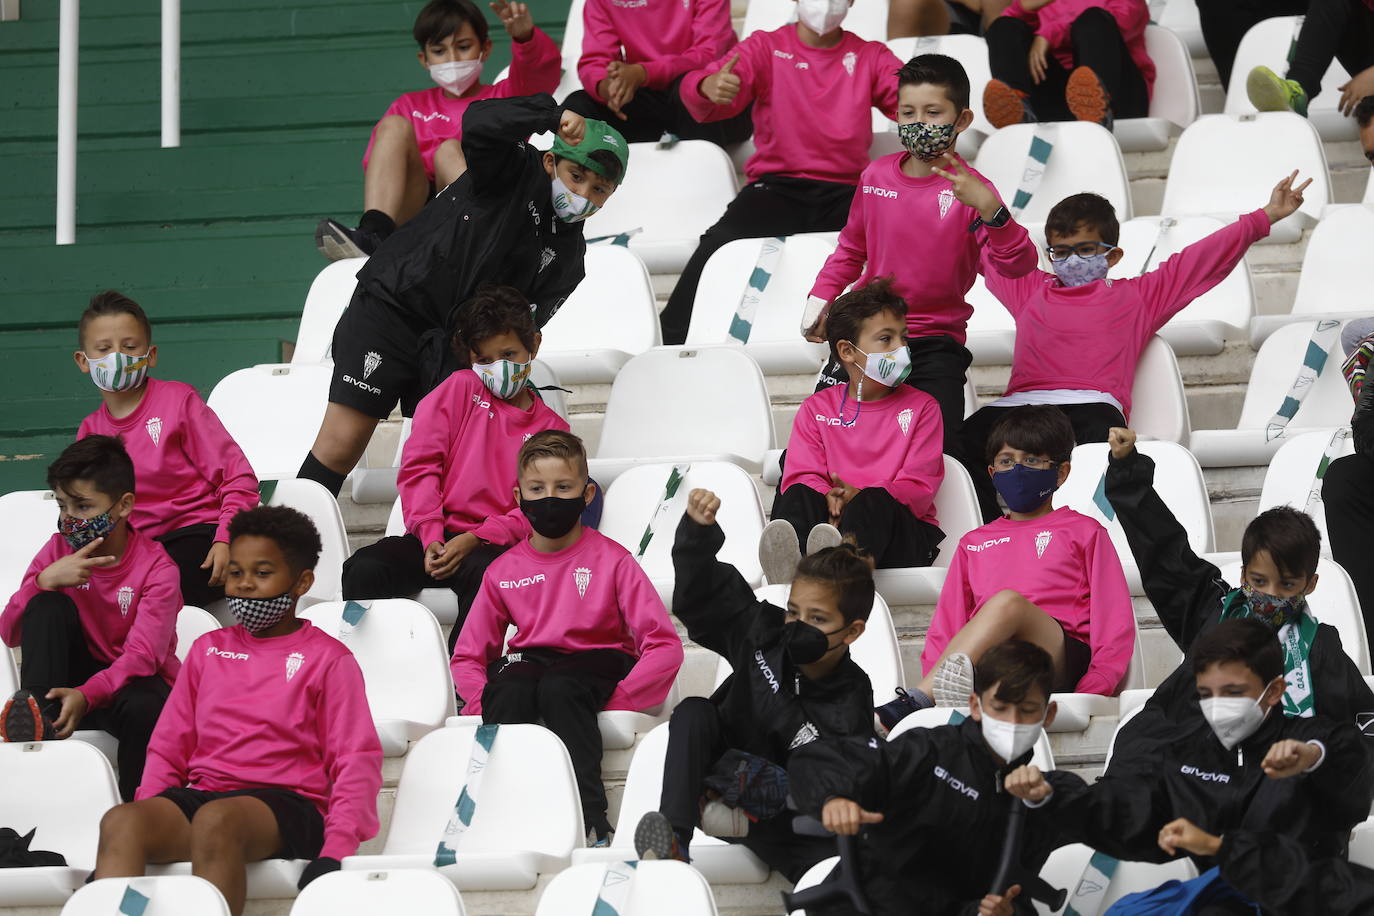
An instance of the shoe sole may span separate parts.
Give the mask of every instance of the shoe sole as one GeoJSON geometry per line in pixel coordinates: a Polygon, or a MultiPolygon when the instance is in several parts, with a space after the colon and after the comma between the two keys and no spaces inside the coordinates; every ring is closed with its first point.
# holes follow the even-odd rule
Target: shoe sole
{"type": "Polygon", "coordinates": [[[25,698],[13,698],[6,702],[0,717],[0,742],[26,743],[42,740],[41,732],[42,714],[35,697],[29,696],[25,698]]]}
{"type": "Polygon", "coordinates": [[[326,219],[318,223],[315,235],[315,243],[318,251],[331,262],[345,259],[367,257],[366,253],[359,248],[334,221],[326,219]]]}
{"type": "Polygon", "coordinates": [[[932,686],[932,697],[936,705],[942,707],[962,707],[967,705],[973,689],[973,665],[968,656],[962,653],[953,653],[944,660],[937,671],[932,686]]]}
{"type": "Polygon", "coordinates": [[[737,809],[731,809],[718,799],[707,803],[702,812],[701,826],[702,832],[709,836],[720,838],[734,838],[747,836],[749,832],[749,820],[737,809]]]}
{"type": "Polygon", "coordinates": [[[790,584],[795,577],[796,568],[801,559],[800,546],[795,531],[789,522],[779,519],[769,523],[762,532],[759,545],[759,559],[764,574],[770,584],[790,584]]]}
{"type": "Polygon", "coordinates": [[[824,549],[839,546],[843,541],[843,537],[840,531],[834,526],[827,523],[814,526],[808,535],[806,552],[808,556],[824,549]]]}
{"type": "Polygon", "coordinates": [[[642,860],[668,860],[674,858],[673,853],[676,842],[672,827],[665,816],[658,812],[649,812],[640,819],[635,831],[634,843],[637,856],[642,860]]]}
{"type": "Polygon", "coordinates": [[[1085,67],[1078,67],[1071,74],[1066,84],[1065,95],[1067,106],[1077,120],[1095,123],[1105,126],[1109,124],[1110,110],[1110,98],[1100,80],[1092,69],[1085,67]]]}
{"type": "Polygon", "coordinates": [[[984,115],[994,128],[1000,128],[1025,122],[1025,109],[1023,100],[1009,85],[994,79],[986,85],[983,96],[984,115]]]}
{"type": "Polygon", "coordinates": [[[1246,92],[1251,103],[1258,111],[1291,111],[1292,107],[1282,79],[1269,67],[1257,66],[1248,74],[1246,82],[1246,92]]]}

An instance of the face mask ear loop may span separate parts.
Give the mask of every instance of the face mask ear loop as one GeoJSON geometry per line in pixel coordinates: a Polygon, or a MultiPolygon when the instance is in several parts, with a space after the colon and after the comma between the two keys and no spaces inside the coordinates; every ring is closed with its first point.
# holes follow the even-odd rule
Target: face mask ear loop
{"type": "Polygon", "coordinates": [[[861,377],[856,394],[856,402],[855,411],[853,417],[847,421],[844,419],[844,407],[847,396],[848,386],[846,383],[842,399],[839,418],[841,426],[847,428],[852,427],[857,423],[861,410],[863,380],[861,377]]]}

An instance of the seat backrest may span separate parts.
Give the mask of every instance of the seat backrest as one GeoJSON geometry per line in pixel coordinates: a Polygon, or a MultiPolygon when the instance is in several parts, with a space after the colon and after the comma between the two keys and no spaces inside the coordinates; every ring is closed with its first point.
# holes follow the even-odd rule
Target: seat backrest
{"type": "Polygon", "coordinates": [[[617,350],[633,356],[661,343],[655,298],[648,271],[640,258],[623,245],[596,244],[587,247],[585,258],[586,275],[564,304],[542,329],[543,338],[540,349],[543,353],[596,350],[617,350]]]}
{"type": "Polygon", "coordinates": [[[216,384],[207,401],[246,456],[259,480],[293,478],[312,446],[326,408],[333,368],[323,365],[264,364],[234,371],[216,384]]]}
{"type": "Polygon", "coordinates": [[[1350,312],[1366,315],[1374,311],[1374,294],[1369,290],[1363,270],[1368,253],[1374,250],[1374,206],[1355,205],[1333,208],[1313,229],[1306,248],[1292,310],[1292,314],[1306,314],[1350,312]]]}
{"type": "MultiPolygon", "coordinates": [[[[1281,75],[1285,73],[1291,46],[1296,39],[1302,16],[1278,16],[1261,20],[1249,28],[1238,45],[1223,110],[1229,116],[1256,112],[1246,90],[1246,77],[1255,66],[1265,65],[1281,75]]],[[[1326,120],[1343,117],[1337,107],[1341,94],[1339,87],[1351,78],[1338,59],[1333,57],[1322,80],[1320,94],[1310,101],[1308,111],[1310,117],[1326,120]]],[[[1356,133],[1353,119],[1345,118],[1348,123],[1348,136],[1353,139],[1356,133]]]]}
{"type": "Polygon", "coordinates": [[[1151,24],[1146,27],[1145,42],[1148,55],[1155,64],[1156,72],[1149,109],[1150,116],[1167,119],[1181,128],[1188,126],[1198,117],[1201,109],[1199,91],[1190,53],[1184,41],[1170,29],[1151,24]]]}
{"type": "MultiPolygon", "coordinates": [[[[917,728],[933,728],[942,726],[950,723],[956,712],[965,717],[969,715],[969,708],[931,707],[913,712],[904,717],[888,735],[888,742],[894,741],[907,732],[917,728]]],[[[1043,770],[1054,769],[1054,759],[1047,732],[1042,731],[1033,749],[1031,763],[1043,770]]]]}
{"type": "Polygon", "coordinates": [[[1191,430],[1186,391],[1176,357],[1168,343],[1156,335],[1145,347],[1137,364],[1133,385],[1130,424],[1140,435],[1187,445],[1191,430]]]}
{"type": "MultiPolygon", "coordinates": [[[[569,415],[566,392],[561,389],[561,384],[556,372],[546,363],[536,358],[532,365],[529,381],[534,387],[549,390],[540,390],[539,395],[546,405],[563,419],[569,422],[569,415]]],[[[398,448],[398,468],[400,451],[398,448]]]]}
{"type": "Polygon", "coordinates": [[[435,870],[421,869],[393,869],[366,871],[339,871],[326,874],[313,881],[301,892],[292,905],[289,916],[374,916],[379,913],[420,914],[427,916],[464,916],[465,911],[458,890],[450,880],[435,870]]]}
{"type": "Polygon", "coordinates": [[[1273,456],[1266,472],[1258,506],[1259,513],[1279,505],[1286,505],[1311,514],[1321,536],[1322,554],[1331,556],[1324,502],[1321,498],[1321,489],[1317,474],[1326,451],[1331,447],[1333,459],[1353,454],[1355,446],[1347,428],[1339,430],[1320,430],[1301,434],[1286,441],[1273,456]]]}
{"type": "Polygon", "coordinates": [[[559,873],[545,889],[539,901],[535,916],[567,916],[571,914],[614,913],[618,916],[715,916],[717,911],[711,890],[705,878],[693,867],[683,862],[648,860],[628,863],[633,869],[633,878],[621,906],[613,909],[598,901],[612,863],[597,862],[574,866],[559,873]]]}
{"type": "Polygon", "coordinates": [[[976,157],[975,166],[995,187],[1010,207],[1026,172],[1033,140],[1044,139],[1053,145],[1044,167],[1044,174],[1034,195],[1017,217],[1018,221],[1044,221],[1053,206],[1067,196],[1084,191],[1097,192],[1112,204],[1120,220],[1130,219],[1132,211],[1128,177],[1120,149],[1113,135],[1099,125],[1088,122],[1062,122],[1050,124],[1020,124],[1002,128],[987,138],[976,157]]]}
{"type": "MultiPolygon", "coordinates": [[[[1361,674],[1371,674],[1370,652],[1359,600],[1349,576],[1341,566],[1326,557],[1320,557],[1317,570],[1318,581],[1316,587],[1307,597],[1308,605],[1316,619],[1335,628],[1339,633],[1344,651],[1354,661],[1361,674]]],[[[1238,559],[1221,567],[1221,577],[1228,582],[1236,583],[1241,581],[1241,565],[1238,559]]]]}
{"type": "Polygon", "coordinates": [[[1367,181],[1365,191],[1362,200],[1363,204],[1374,204],[1374,170],[1372,170],[1367,181]]]}
{"type": "Polygon", "coordinates": [[[774,431],[770,403],[762,371],[748,355],[733,347],[661,347],[630,359],[618,374],[609,396],[597,454],[599,458],[644,458],[721,454],[756,464],[773,445],[774,431]]]}
{"type": "Polygon", "coordinates": [[[356,287],[356,274],[366,262],[367,258],[352,258],[333,262],[320,271],[312,283],[304,305],[291,362],[296,365],[332,362],[331,347],[335,326],[349,303],[356,287]]]}
{"type": "MultiPolygon", "coordinates": [[[[585,841],[579,798],[570,760],[561,740],[540,725],[501,725],[490,753],[472,822],[462,835],[458,850],[528,850],[563,859],[585,841]]],[[[387,855],[434,855],[464,785],[476,728],[469,725],[440,728],[421,738],[409,749],[399,783],[394,811],[383,851],[387,855]]]]}
{"type": "MultiPolygon", "coordinates": [[[[1237,428],[1263,430],[1282,405],[1301,369],[1309,348],[1316,322],[1299,322],[1279,327],[1263,342],[1252,366],[1237,428]]],[[[1346,425],[1349,421],[1353,405],[1341,368],[1343,353],[1338,334],[1331,342],[1323,369],[1288,425],[1293,428],[1330,428],[1346,425]]]]}
{"type": "Polygon", "coordinates": [[[0,600],[7,604],[12,594],[19,589],[25,572],[37,554],[57,530],[59,511],[54,495],[50,490],[12,491],[0,496],[0,523],[7,535],[0,539],[0,600]]]}
{"type": "Polygon", "coordinates": [[[19,678],[13,652],[9,647],[0,645],[0,696],[10,697],[19,688],[19,678]]]}
{"type": "Polygon", "coordinates": [[[136,912],[143,916],[185,916],[190,913],[199,916],[230,916],[229,907],[219,890],[206,879],[189,875],[169,875],[159,877],[113,878],[94,881],[77,889],[62,908],[61,916],[106,916],[136,912]],[[142,910],[125,909],[122,905],[130,891],[144,898],[142,910]]]}
{"type": "Polygon", "coordinates": [[[182,608],[176,619],[176,636],[177,640],[176,655],[180,661],[184,661],[193,642],[201,636],[221,627],[221,623],[205,610],[198,607],[188,605],[182,608]]]}
{"type": "Polygon", "coordinates": [[[575,71],[581,55],[585,30],[584,19],[585,0],[571,0],[562,39],[561,52],[563,69],[575,71]]]}
{"type": "Polygon", "coordinates": [[[945,536],[933,565],[939,567],[949,567],[959,540],[967,533],[983,524],[981,513],[970,474],[958,460],[948,455],[944,455],[944,476],[935,498],[935,509],[939,526],[945,536]]]}
{"type": "Polygon", "coordinates": [[[342,565],[351,553],[346,529],[337,500],[329,491],[315,481],[295,477],[277,480],[268,505],[291,507],[310,518],[321,536],[322,552],[314,570],[315,582],[302,600],[310,603],[335,600],[341,596],[342,565]]]}
{"type": "MultiPolygon", "coordinates": [[[[884,41],[887,37],[888,4],[882,0],[854,0],[842,24],[842,28],[870,41],[884,41]]],[[[742,36],[746,37],[757,31],[770,31],[797,20],[796,4],[790,0],[750,0],[747,7],[742,36]]]]}
{"type": "Polygon", "coordinates": [[[95,863],[100,821],[106,811],[121,802],[110,763],[95,747],[83,741],[47,741],[34,743],[0,743],[0,810],[5,826],[13,826],[22,833],[37,827],[31,848],[57,852],[66,857],[69,866],[80,869],[92,869],[95,863]]]}
{"type": "MultiPolygon", "coordinates": [[[[1102,911],[1126,895],[1154,888],[1169,880],[1185,881],[1197,876],[1197,870],[1187,857],[1160,864],[1121,861],[1112,876],[1102,903],[1102,911]]],[[[1071,895],[1079,885],[1093,852],[1090,847],[1079,843],[1061,847],[1050,854],[1039,874],[1052,886],[1067,890],[1071,895]]],[[[1062,913],[1063,909],[1052,911],[1037,903],[1037,913],[1062,913]]]]}
{"type": "Polygon", "coordinates": [[[676,466],[669,464],[638,465],[619,475],[607,489],[599,531],[638,556],[642,567],[651,579],[671,579],[675,575],[671,553],[679,520],[684,515],[690,491],[697,488],[709,489],[722,499],[716,518],[726,538],[717,559],[735,567],[750,582],[761,581],[762,572],[758,558],[758,544],[764,524],[764,511],[757,489],[749,473],[732,463],[707,461],[689,464],[672,498],[662,502],[666,485],[676,466]],[[639,550],[650,520],[654,519],[654,533],[640,557],[639,550]]]}
{"type": "MultiPolygon", "coordinates": [[[[975,115],[969,127],[989,136],[996,130],[987,119],[982,106],[983,92],[991,77],[987,46],[984,37],[964,34],[952,34],[939,36],[892,38],[887,41],[887,45],[899,59],[905,62],[918,55],[936,53],[951,57],[959,61],[968,77],[970,91],[969,106],[975,115]]],[[[884,118],[888,125],[894,124],[884,118]]]]}
{"type": "Polygon", "coordinates": [[[1251,115],[1203,115],[1186,128],[1179,138],[1170,165],[1161,208],[1162,215],[1210,214],[1229,215],[1250,212],[1258,201],[1264,200],[1276,182],[1297,168],[1303,181],[1310,177],[1313,183],[1306,189],[1300,211],[1312,220],[1320,219],[1322,210],[1330,200],[1330,181],[1324,150],[1319,136],[1307,120],[1292,112],[1269,112],[1251,115]]]}

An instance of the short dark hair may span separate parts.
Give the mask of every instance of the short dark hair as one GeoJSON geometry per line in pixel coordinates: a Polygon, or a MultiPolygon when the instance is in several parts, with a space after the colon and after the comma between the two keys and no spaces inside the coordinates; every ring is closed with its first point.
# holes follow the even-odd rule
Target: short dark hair
{"type": "Polygon", "coordinates": [[[1047,216],[1045,231],[1047,242],[1052,236],[1063,237],[1070,236],[1081,229],[1085,231],[1095,230],[1101,241],[1114,246],[1118,244],[1120,231],[1118,218],[1112,204],[1102,196],[1091,192],[1082,192],[1065,198],[1054,205],[1047,216]]]}
{"type": "Polygon", "coordinates": [[[431,44],[439,42],[461,30],[463,23],[470,23],[479,42],[486,43],[490,37],[485,17],[471,0],[431,0],[421,10],[414,23],[413,34],[414,39],[422,50],[431,44]]]}
{"type": "Polygon", "coordinates": [[[563,460],[585,477],[589,476],[585,447],[581,439],[569,431],[553,429],[549,429],[538,432],[525,441],[518,452],[517,461],[518,472],[522,472],[534,462],[547,458],[553,458],[563,460]]]}
{"type": "Polygon", "coordinates": [[[1198,637],[1192,647],[1192,670],[1196,676],[1214,665],[1232,662],[1240,662],[1253,671],[1266,685],[1285,673],[1285,652],[1274,630],[1259,620],[1252,618],[1238,618],[1222,621],[1198,637]]]}
{"type": "Polygon", "coordinates": [[[319,533],[310,518],[297,510],[284,506],[259,506],[241,511],[231,519],[228,531],[230,543],[241,537],[254,536],[270,539],[278,546],[292,571],[297,574],[317,566],[322,550],[322,543],[319,533]]]}
{"type": "Polygon", "coordinates": [[[121,314],[130,314],[139,323],[149,342],[153,341],[150,321],[141,306],[130,298],[115,290],[105,290],[94,295],[80,318],[78,326],[78,347],[84,348],[84,335],[89,323],[97,318],[121,314]]]}
{"type": "Polygon", "coordinates": [[[94,485],[96,491],[116,501],[125,494],[135,492],[136,484],[134,465],[119,436],[89,435],[68,445],[47,468],[47,484],[50,490],[56,491],[75,481],[87,481],[94,485]]]}
{"type": "Polygon", "coordinates": [[[475,352],[482,341],[503,333],[514,333],[528,350],[534,351],[537,331],[530,303],[523,293],[510,286],[487,285],[482,287],[460,307],[460,324],[453,337],[452,344],[454,352],[462,366],[470,367],[470,353],[475,352]]]}
{"type": "MultiPolygon", "coordinates": [[[[588,158],[596,164],[603,177],[618,185],[623,177],[623,168],[621,160],[613,153],[605,149],[598,149],[588,154],[588,158]]],[[[555,166],[559,161],[564,161],[565,157],[555,155],[555,166]]],[[[586,167],[574,160],[570,160],[580,167],[586,167]]]]}
{"type": "Polygon", "coordinates": [[[858,620],[867,621],[871,613],[875,591],[872,562],[866,553],[854,544],[846,542],[834,547],[824,548],[802,558],[798,564],[794,579],[806,579],[830,588],[836,595],[838,608],[847,624],[858,620]]]}
{"type": "Polygon", "coordinates": [[[995,698],[1003,702],[1018,703],[1030,696],[1037,688],[1047,703],[1053,690],[1054,668],[1050,655],[1038,645],[1024,640],[1010,640],[992,647],[985,652],[975,665],[974,686],[975,692],[980,695],[997,686],[995,698]]]}
{"type": "Polygon", "coordinates": [[[966,71],[957,59],[945,55],[932,53],[914,56],[897,73],[899,90],[906,85],[931,84],[943,88],[948,98],[961,112],[969,108],[970,96],[970,82],[966,71]]]}
{"type": "Polygon", "coordinates": [[[1354,116],[1360,129],[1367,128],[1374,120],[1374,95],[1370,95],[1362,98],[1357,104],[1354,110],[1354,116]]]}
{"type": "Polygon", "coordinates": [[[1244,531],[1241,547],[1242,566],[1248,566],[1258,551],[1265,551],[1278,569],[1284,576],[1309,578],[1316,573],[1320,554],[1321,535],[1310,515],[1289,506],[1276,506],[1262,513],[1250,522],[1244,531]]]}
{"type": "Polygon", "coordinates": [[[985,458],[989,465],[1005,445],[1035,455],[1047,455],[1052,461],[1069,462],[1076,442],[1072,425],[1063,411],[1054,405],[1023,405],[1008,411],[993,426],[986,441],[985,458]]]}
{"type": "Polygon", "coordinates": [[[880,277],[837,298],[828,311],[826,322],[827,335],[832,358],[838,361],[837,345],[842,339],[854,343],[865,321],[874,316],[886,312],[893,312],[904,324],[908,306],[903,298],[893,290],[893,283],[891,277],[880,277]]]}

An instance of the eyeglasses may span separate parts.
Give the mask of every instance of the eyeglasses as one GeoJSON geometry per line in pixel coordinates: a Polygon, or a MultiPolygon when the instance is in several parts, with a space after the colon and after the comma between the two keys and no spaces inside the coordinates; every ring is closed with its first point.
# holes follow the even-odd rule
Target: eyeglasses
{"type": "Polygon", "coordinates": [[[1051,261],[1063,261],[1073,254],[1086,258],[1113,250],[1116,246],[1098,241],[1087,241],[1071,246],[1059,245],[1047,246],[1045,250],[1051,261]]]}
{"type": "Polygon", "coordinates": [[[993,466],[997,471],[1009,470],[1019,464],[1033,470],[1056,468],[1061,462],[1037,456],[1028,455],[1018,461],[1009,456],[999,456],[993,460],[993,466]]]}

